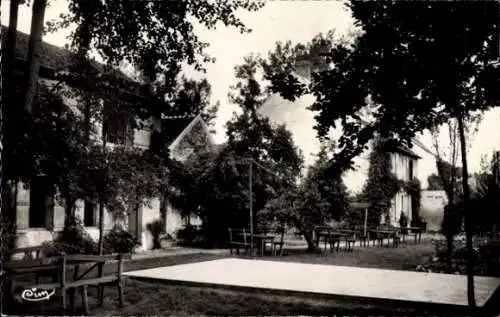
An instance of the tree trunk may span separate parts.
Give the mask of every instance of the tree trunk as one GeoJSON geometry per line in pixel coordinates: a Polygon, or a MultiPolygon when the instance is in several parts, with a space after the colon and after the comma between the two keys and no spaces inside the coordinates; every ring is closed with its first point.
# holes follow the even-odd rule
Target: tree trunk
{"type": "Polygon", "coordinates": [[[11,0],[10,3],[9,20],[9,24],[8,28],[5,48],[3,50],[3,55],[2,60],[4,75],[8,80],[1,83],[5,86],[4,92],[4,96],[12,90],[8,89],[13,81],[13,76],[12,72],[14,68],[16,42],[17,36],[18,14],[19,0],[11,0]]]}
{"type": "MultiPolygon", "coordinates": [[[[12,107],[14,98],[15,85],[13,69],[14,69],[16,40],[17,36],[18,14],[19,0],[11,0],[10,4],[9,19],[9,25],[7,33],[6,45],[3,51],[2,63],[3,69],[3,76],[8,79],[2,81],[2,97],[3,101],[2,116],[4,120],[11,120],[12,111],[7,111],[7,108],[12,107]]],[[[1,184],[2,206],[0,207],[6,219],[11,223],[15,223],[17,204],[16,198],[13,194],[15,191],[16,181],[8,180],[10,179],[3,174],[2,173],[1,184]]],[[[4,164],[8,161],[4,159],[4,153],[2,150],[2,163],[4,164]]],[[[3,165],[4,171],[6,166],[3,165]]]]}
{"type": "MultiPolygon", "coordinates": [[[[3,85],[10,85],[12,82],[12,72],[15,59],[15,51],[17,35],[18,15],[19,0],[10,0],[9,23],[9,27],[8,27],[6,43],[3,53],[4,55],[2,59],[4,76],[10,80],[3,81],[3,85]]],[[[4,90],[4,96],[5,92],[9,92],[9,90],[4,90]]]]}
{"type": "Polygon", "coordinates": [[[462,180],[464,196],[465,212],[464,218],[466,238],[467,256],[467,293],[469,306],[473,308],[476,307],[474,284],[474,265],[473,240],[470,219],[470,188],[468,182],[468,170],[465,132],[462,114],[459,114],[457,119],[458,121],[459,133],[461,149],[462,167],[462,180]]]}
{"type": "Polygon", "coordinates": [[[307,252],[312,252],[310,253],[316,252],[320,252],[319,248],[316,244],[311,230],[304,230],[302,225],[300,221],[294,221],[295,226],[303,235],[308,245],[307,252]]]}
{"type": "Polygon", "coordinates": [[[40,64],[40,53],[42,41],[43,25],[44,23],[45,11],[47,0],[34,0],[33,5],[31,27],[28,50],[26,80],[24,104],[24,110],[31,115],[33,108],[33,104],[38,84],[40,64]]]}
{"type": "Polygon", "coordinates": [[[320,252],[320,250],[318,246],[316,244],[313,238],[312,232],[308,231],[304,231],[303,234],[308,246],[307,251],[312,253],[315,252],[320,252]]]}

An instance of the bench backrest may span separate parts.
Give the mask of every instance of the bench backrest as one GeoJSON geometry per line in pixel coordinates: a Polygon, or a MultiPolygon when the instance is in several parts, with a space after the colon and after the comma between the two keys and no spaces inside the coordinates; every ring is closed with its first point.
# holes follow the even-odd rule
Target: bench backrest
{"type": "Polygon", "coordinates": [[[240,229],[228,228],[229,234],[230,243],[235,242],[240,242],[247,243],[247,236],[248,232],[244,229],[240,229]]]}
{"type": "Polygon", "coordinates": [[[328,226],[319,226],[315,227],[314,231],[317,232],[331,232],[332,230],[332,228],[328,226]]]}
{"type": "Polygon", "coordinates": [[[36,246],[28,247],[18,248],[8,251],[9,255],[10,260],[41,260],[46,257],[46,253],[50,250],[50,248],[44,245],[38,245],[40,246],[36,246]]]}
{"type": "MultiPolygon", "coordinates": [[[[86,271],[79,276],[78,279],[84,280],[94,278],[102,278],[111,275],[110,273],[105,276],[103,268],[106,263],[112,261],[117,263],[116,272],[112,274],[120,278],[122,274],[123,270],[123,265],[124,259],[130,258],[130,254],[120,254],[98,255],[77,254],[73,254],[67,255],[64,254],[60,256],[60,276],[62,283],[69,282],[66,277],[67,269],[69,264],[74,264],[83,265],[84,267],[88,267],[86,271]],[[90,276],[86,278],[86,274],[94,270],[95,267],[97,270],[98,276],[94,277],[90,276]]],[[[73,273],[74,274],[73,278],[74,280],[78,276],[76,268],[73,273]]]]}

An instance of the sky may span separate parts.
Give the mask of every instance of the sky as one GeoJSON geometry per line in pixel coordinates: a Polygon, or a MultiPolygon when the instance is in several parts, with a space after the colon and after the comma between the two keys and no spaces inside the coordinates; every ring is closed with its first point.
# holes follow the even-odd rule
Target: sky
{"type": "MultiPolygon", "coordinates": [[[[195,26],[195,31],[201,40],[210,44],[206,52],[217,59],[215,63],[206,65],[207,73],[203,75],[210,82],[213,91],[212,96],[212,102],[220,101],[220,107],[216,124],[215,142],[223,142],[225,138],[224,124],[231,118],[233,111],[237,110],[237,106],[230,104],[227,96],[230,86],[235,83],[234,70],[235,66],[242,63],[244,56],[253,53],[265,54],[273,48],[276,41],[307,42],[315,35],[321,32],[325,33],[334,28],[338,34],[344,34],[353,27],[353,19],[341,1],[269,1],[259,12],[241,12],[238,16],[242,19],[246,26],[254,30],[249,34],[241,34],[235,29],[222,26],[214,30],[207,30],[199,26],[195,26]]],[[[500,149],[500,108],[486,115],[475,138],[469,151],[472,170],[478,170],[481,154],[490,153],[493,148],[500,149]]],[[[55,18],[62,13],[67,12],[68,4],[66,0],[52,0],[46,11],[46,21],[55,18]]],[[[29,33],[31,20],[31,9],[23,5],[19,8],[18,29],[23,32],[29,33]]],[[[65,38],[70,34],[71,28],[52,34],[48,34],[44,36],[43,40],[54,45],[62,46],[69,41],[65,38]]],[[[1,0],[1,24],[8,24],[8,17],[9,1],[1,0]]],[[[431,147],[431,139],[428,133],[420,137],[421,141],[431,147]]],[[[186,76],[200,78],[200,74],[195,74],[191,69],[186,69],[186,76]]],[[[444,136],[441,141],[447,142],[444,136]]]]}

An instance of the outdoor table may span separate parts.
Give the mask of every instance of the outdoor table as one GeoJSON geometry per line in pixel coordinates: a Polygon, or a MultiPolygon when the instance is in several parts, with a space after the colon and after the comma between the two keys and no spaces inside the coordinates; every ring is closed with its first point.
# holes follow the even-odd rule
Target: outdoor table
{"type": "Polygon", "coordinates": [[[328,241],[332,248],[331,247],[331,252],[333,252],[333,250],[335,242],[337,242],[338,247],[337,248],[338,250],[340,243],[340,238],[345,236],[346,234],[342,232],[338,231],[317,231],[316,234],[316,244],[319,248],[319,242],[321,237],[325,237],[325,251],[326,249],[326,241],[328,241]]]}
{"type": "Polygon", "coordinates": [[[268,242],[272,244],[275,238],[275,236],[274,235],[262,234],[255,234],[252,236],[251,234],[250,238],[257,242],[258,245],[260,241],[261,249],[261,256],[264,256],[265,246],[268,242]]]}
{"type": "Polygon", "coordinates": [[[264,256],[265,247],[266,243],[270,243],[272,244],[275,238],[275,236],[273,235],[256,233],[252,235],[250,234],[247,235],[247,239],[251,239],[249,240],[252,241],[257,244],[260,244],[261,248],[261,256],[264,256]],[[253,241],[252,239],[253,237],[253,241]]]}
{"type": "Polygon", "coordinates": [[[326,246],[327,240],[330,244],[331,242],[331,233],[330,231],[322,230],[320,231],[315,231],[316,239],[316,245],[319,249],[319,244],[322,237],[324,238],[325,244],[325,248],[326,250],[326,246]]]}
{"type": "Polygon", "coordinates": [[[348,230],[338,230],[340,231],[336,231],[330,232],[330,238],[335,238],[333,239],[332,240],[333,244],[332,245],[332,250],[331,250],[333,253],[333,250],[335,242],[337,243],[337,251],[339,250],[340,246],[340,242],[341,238],[345,238],[347,244],[347,237],[350,233],[349,234],[348,230]]]}
{"type": "Polygon", "coordinates": [[[419,243],[421,242],[421,238],[423,230],[423,228],[419,227],[408,227],[407,230],[415,234],[415,243],[419,243]]]}
{"type": "Polygon", "coordinates": [[[382,246],[385,239],[390,239],[391,235],[392,235],[396,232],[393,230],[387,230],[373,229],[369,229],[368,232],[382,235],[382,246]]]}

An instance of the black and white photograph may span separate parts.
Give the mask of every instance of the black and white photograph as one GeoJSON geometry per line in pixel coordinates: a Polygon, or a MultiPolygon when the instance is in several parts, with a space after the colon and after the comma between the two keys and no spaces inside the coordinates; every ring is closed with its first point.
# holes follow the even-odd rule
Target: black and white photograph
{"type": "Polygon", "coordinates": [[[497,316],[500,312],[500,1],[224,0],[1,0],[1,93],[0,138],[1,314],[7,316],[497,316]]]}

